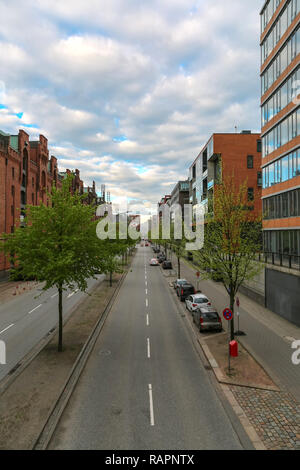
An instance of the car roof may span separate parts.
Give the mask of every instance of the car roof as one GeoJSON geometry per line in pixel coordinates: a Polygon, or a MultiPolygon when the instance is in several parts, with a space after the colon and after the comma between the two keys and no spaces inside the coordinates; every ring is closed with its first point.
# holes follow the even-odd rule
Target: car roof
{"type": "Polygon", "coordinates": [[[212,306],[209,306],[205,307],[200,307],[199,309],[201,313],[214,313],[218,314],[218,313],[215,308],[211,307],[212,306]]]}
{"type": "Polygon", "coordinates": [[[208,299],[208,298],[205,294],[199,293],[197,293],[191,296],[194,298],[204,298],[208,299]]]}
{"type": "Polygon", "coordinates": [[[183,282],[181,281],[189,282],[185,279],[177,279],[176,282],[183,282]]]}

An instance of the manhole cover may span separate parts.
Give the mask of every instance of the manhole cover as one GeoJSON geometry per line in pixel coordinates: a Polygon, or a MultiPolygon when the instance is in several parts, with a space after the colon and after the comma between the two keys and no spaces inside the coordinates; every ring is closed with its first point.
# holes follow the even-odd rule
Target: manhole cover
{"type": "Polygon", "coordinates": [[[111,351],[107,350],[101,350],[99,353],[99,355],[107,356],[111,355],[111,351]]]}

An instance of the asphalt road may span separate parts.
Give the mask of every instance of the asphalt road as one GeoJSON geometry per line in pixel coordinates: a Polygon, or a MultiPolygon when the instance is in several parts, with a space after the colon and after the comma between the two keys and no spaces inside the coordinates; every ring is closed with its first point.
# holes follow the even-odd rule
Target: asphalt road
{"type": "MultiPolygon", "coordinates": [[[[6,351],[6,365],[0,364],[0,380],[4,378],[9,372],[32,348],[36,346],[43,337],[48,334],[50,330],[56,326],[58,322],[58,294],[56,289],[50,289],[44,292],[40,289],[35,289],[31,291],[23,294],[0,306],[0,341],[5,341],[6,351]]],[[[80,300],[86,294],[80,291],[71,292],[69,289],[63,293],[63,309],[65,318],[69,315],[72,309],[80,300]]],[[[105,277],[105,275],[97,276],[97,280],[91,279],[88,282],[88,290],[105,277]]]]}
{"type": "Polygon", "coordinates": [[[139,248],[132,265],[132,271],[128,273],[97,342],[48,448],[55,449],[155,450],[241,449],[242,445],[223,407],[194,346],[183,319],[159,267],[149,267],[149,260],[153,253],[151,248],[139,248]]]}

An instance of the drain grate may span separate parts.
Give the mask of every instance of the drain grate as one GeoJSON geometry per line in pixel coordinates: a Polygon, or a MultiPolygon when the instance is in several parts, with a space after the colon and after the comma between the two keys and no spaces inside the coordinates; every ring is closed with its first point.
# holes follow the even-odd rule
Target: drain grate
{"type": "Polygon", "coordinates": [[[209,365],[204,365],[204,368],[207,370],[212,370],[212,367],[209,365]]]}

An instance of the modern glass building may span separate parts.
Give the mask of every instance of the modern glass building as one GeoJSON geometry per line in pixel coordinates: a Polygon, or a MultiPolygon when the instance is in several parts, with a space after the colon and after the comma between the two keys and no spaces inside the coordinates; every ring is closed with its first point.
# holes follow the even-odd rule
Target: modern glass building
{"type": "Polygon", "coordinates": [[[263,184],[262,194],[263,204],[263,216],[264,248],[269,258],[273,258],[273,263],[289,267],[300,267],[300,95],[300,31],[299,27],[300,17],[300,0],[267,0],[261,12],[261,100],[262,134],[262,162],[263,184]]]}

